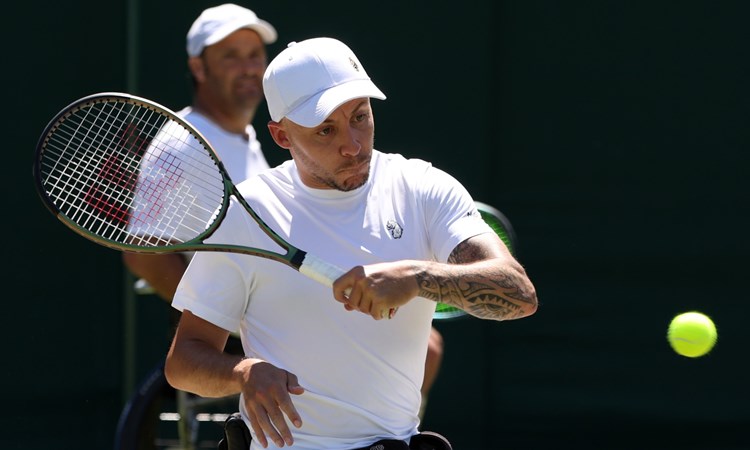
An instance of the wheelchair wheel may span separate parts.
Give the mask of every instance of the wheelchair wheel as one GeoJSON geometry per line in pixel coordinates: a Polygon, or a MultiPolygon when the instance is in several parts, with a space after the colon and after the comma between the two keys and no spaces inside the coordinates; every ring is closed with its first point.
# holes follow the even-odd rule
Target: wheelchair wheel
{"type": "Polygon", "coordinates": [[[215,399],[201,398],[185,392],[176,390],[169,385],[164,375],[163,362],[153,368],[128,401],[122,411],[116,428],[114,450],[182,450],[217,449],[219,441],[223,436],[223,427],[229,411],[235,411],[237,407],[237,396],[215,399]]]}

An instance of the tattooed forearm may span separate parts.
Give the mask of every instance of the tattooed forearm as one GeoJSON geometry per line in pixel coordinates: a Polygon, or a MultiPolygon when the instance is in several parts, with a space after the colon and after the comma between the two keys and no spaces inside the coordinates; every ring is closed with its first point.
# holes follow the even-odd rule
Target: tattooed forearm
{"type": "Polygon", "coordinates": [[[494,257],[480,245],[474,245],[468,240],[457,246],[451,254],[447,265],[434,265],[421,271],[417,271],[417,280],[420,296],[448,305],[457,307],[479,318],[498,320],[514,319],[527,316],[535,311],[537,302],[534,288],[530,283],[522,267],[513,259],[494,257]]]}
{"type": "Polygon", "coordinates": [[[499,279],[478,275],[456,274],[450,276],[447,272],[443,275],[429,274],[423,272],[417,275],[418,284],[420,288],[419,295],[432,300],[463,309],[476,317],[498,320],[503,320],[519,318],[527,315],[525,306],[534,303],[533,299],[526,298],[517,284],[512,282],[508,276],[499,279]]]}

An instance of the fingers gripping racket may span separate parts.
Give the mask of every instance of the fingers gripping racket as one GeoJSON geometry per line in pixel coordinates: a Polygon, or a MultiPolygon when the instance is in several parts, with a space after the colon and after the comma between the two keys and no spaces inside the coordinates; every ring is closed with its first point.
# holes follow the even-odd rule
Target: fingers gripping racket
{"type": "Polygon", "coordinates": [[[46,127],[37,145],[33,173],[40,196],[50,211],[75,232],[99,244],[121,251],[148,253],[162,253],[196,251],[225,251],[257,256],[280,262],[329,287],[344,271],[288,243],[264,223],[239,193],[215,152],[199,132],[169,109],[149,100],[122,93],[99,93],[77,100],[58,113],[46,127]],[[280,253],[258,248],[204,242],[218,227],[224,218],[230,203],[230,196],[235,198],[268,236],[286,252],[280,253]]]}
{"type": "MultiPolygon", "coordinates": [[[[511,223],[508,218],[497,209],[487,204],[475,200],[475,204],[480,214],[485,221],[496,233],[505,244],[514,256],[517,256],[517,238],[511,223]]],[[[460,317],[467,316],[466,312],[458,308],[441,303],[438,303],[432,319],[439,320],[452,319],[460,317]]]]}

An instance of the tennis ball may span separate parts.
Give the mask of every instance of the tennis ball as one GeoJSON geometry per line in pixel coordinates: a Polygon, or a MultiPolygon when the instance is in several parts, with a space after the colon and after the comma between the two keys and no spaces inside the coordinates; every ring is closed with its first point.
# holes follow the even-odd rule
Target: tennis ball
{"type": "Polygon", "coordinates": [[[717,339],[717,331],[714,323],[709,317],[702,313],[695,311],[680,314],[674,317],[669,325],[667,337],[669,343],[675,352],[683,356],[694,358],[702,356],[709,352],[715,344],[717,339]]]}

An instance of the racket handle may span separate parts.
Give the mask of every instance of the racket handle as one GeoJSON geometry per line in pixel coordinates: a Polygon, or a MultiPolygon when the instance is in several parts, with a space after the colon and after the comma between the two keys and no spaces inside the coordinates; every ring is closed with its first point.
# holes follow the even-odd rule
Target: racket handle
{"type": "MultiPolygon", "coordinates": [[[[299,268],[299,272],[308,277],[328,287],[332,287],[333,282],[344,274],[344,270],[321,259],[311,254],[307,253],[304,258],[299,268]]],[[[389,311],[389,319],[393,318],[398,308],[391,308],[389,311]]],[[[345,293],[347,296],[352,290],[348,289],[345,293]]]]}
{"type": "Polygon", "coordinates": [[[304,258],[299,268],[299,272],[320,283],[328,287],[332,287],[333,282],[346,272],[341,269],[311,254],[307,253],[304,258]]]}

